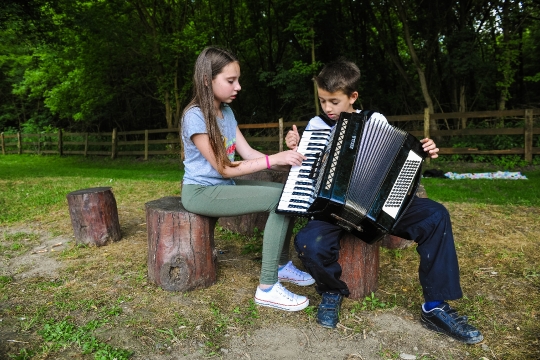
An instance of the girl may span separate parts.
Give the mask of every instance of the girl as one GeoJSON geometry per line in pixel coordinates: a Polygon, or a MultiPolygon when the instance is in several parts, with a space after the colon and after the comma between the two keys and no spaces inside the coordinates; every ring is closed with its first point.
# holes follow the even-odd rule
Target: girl
{"type": "Polygon", "coordinates": [[[237,58],[226,50],[214,47],[208,47],[203,50],[196,60],[193,79],[194,85],[194,97],[183,112],[181,133],[185,155],[184,165],[185,169],[182,190],[182,203],[187,211],[211,217],[236,216],[250,213],[270,212],[264,232],[260,283],[256,291],[255,300],[257,304],[289,311],[298,311],[308,306],[309,300],[305,297],[294,294],[281,285],[277,280],[288,281],[302,286],[311,285],[314,281],[310,275],[295,268],[288,256],[289,244],[293,222],[289,217],[275,213],[283,185],[278,183],[234,180],[230,178],[253,173],[265,169],[287,169],[291,165],[300,165],[305,158],[302,154],[291,150],[268,156],[251,148],[240,131],[231,108],[227,105],[235,99],[241,88],[239,83],[240,67],[237,58]],[[234,161],[235,151],[242,157],[244,161],[234,161]]]}

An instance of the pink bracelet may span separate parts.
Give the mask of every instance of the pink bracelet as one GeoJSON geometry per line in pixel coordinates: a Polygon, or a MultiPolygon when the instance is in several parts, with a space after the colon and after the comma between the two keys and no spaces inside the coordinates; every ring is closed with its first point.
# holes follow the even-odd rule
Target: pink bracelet
{"type": "Polygon", "coordinates": [[[271,169],[271,166],[269,160],[269,156],[267,155],[265,155],[266,159],[267,167],[267,169],[271,169]]]}

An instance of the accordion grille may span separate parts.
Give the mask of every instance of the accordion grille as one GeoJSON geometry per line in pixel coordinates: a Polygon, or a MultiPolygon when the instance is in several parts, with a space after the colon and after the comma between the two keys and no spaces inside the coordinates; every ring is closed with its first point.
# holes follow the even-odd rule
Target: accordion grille
{"type": "Polygon", "coordinates": [[[319,191],[324,180],[324,176],[325,170],[328,165],[329,156],[336,131],[337,126],[335,126],[330,133],[328,141],[325,150],[321,154],[322,160],[321,158],[321,163],[318,177],[315,184],[314,189],[314,195],[319,194],[319,191]]]}
{"type": "Polygon", "coordinates": [[[333,157],[330,166],[325,186],[325,189],[328,190],[331,188],[334,177],[337,164],[345,136],[346,128],[347,130],[348,119],[343,119],[342,125],[339,132],[334,153],[333,152],[333,157]]]}

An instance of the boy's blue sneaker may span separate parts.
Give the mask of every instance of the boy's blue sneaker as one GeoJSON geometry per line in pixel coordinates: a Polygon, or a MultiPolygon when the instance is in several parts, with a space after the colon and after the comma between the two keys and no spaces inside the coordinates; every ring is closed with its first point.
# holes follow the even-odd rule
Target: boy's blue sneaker
{"type": "Polygon", "coordinates": [[[473,326],[467,323],[467,316],[462,316],[460,317],[456,311],[450,307],[448,303],[444,302],[428,312],[422,311],[421,317],[422,323],[425,327],[431,330],[445,334],[467,344],[475,344],[483,341],[483,335],[473,326]]]}
{"type": "Polygon", "coordinates": [[[339,316],[340,308],[343,297],[341,294],[331,293],[326,292],[322,294],[322,299],[320,304],[318,308],[317,317],[317,323],[324,327],[329,328],[335,328],[339,320],[339,316]]]}

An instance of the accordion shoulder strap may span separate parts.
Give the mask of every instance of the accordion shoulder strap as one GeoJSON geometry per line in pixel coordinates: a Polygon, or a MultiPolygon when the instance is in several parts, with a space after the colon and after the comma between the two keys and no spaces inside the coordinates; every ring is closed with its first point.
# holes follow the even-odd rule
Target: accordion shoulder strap
{"type": "Polygon", "coordinates": [[[365,120],[368,120],[375,112],[376,111],[370,110],[361,110],[361,114],[363,115],[365,120]]]}

